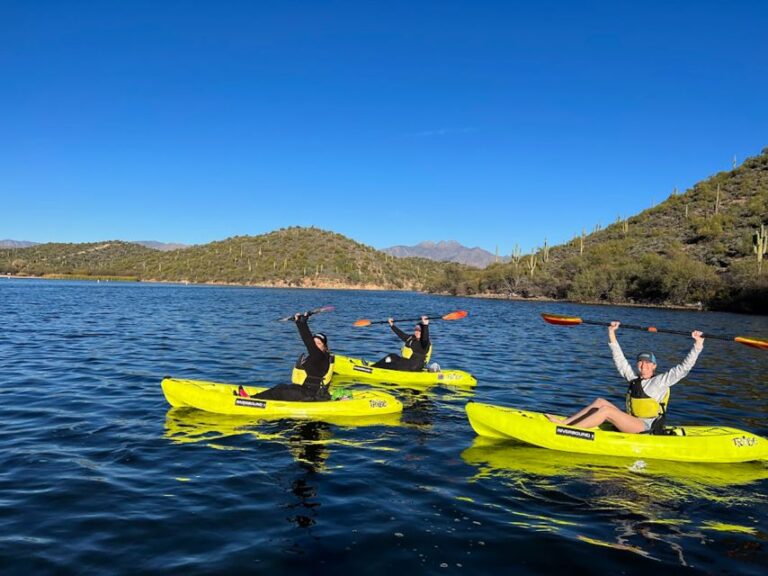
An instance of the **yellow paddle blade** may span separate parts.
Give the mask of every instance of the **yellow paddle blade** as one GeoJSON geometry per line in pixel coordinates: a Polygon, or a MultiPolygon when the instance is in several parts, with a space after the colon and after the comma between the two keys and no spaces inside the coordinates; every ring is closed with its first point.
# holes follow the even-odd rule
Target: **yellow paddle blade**
{"type": "Polygon", "coordinates": [[[456,320],[464,318],[468,315],[468,312],[463,310],[459,310],[442,316],[442,320],[456,320]]]}
{"type": "Polygon", "coordinates": [[[541,315],[544,320],[549,323],[555,325],[578,325],[582,323],[582,319],[579,317],[542,313],[541,315]]]}
{"type": "Polygon", "coordinates": [[[738,336],[734,338],[734,341],[752,347],[764,350],[768,350],[768,340],[738,336]]]}
{"type": "Polygon", "coordinates": [[[355,327],[363,327],[371,325],[371,321],[367,319],[362,319],[355,321],[353,325],[355,327]]]}

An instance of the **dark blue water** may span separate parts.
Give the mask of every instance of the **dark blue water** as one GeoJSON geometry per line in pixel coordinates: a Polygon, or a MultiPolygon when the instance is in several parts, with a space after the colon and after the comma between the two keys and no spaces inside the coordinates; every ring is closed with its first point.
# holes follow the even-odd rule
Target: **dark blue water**
{"type": "MultiPolygon", "coordinates": [[[[284,290],[2,279],[0,287],[0,574],[271,573],[337,573],[392,574],[395,569],[423,573],[534,574],[550,571],[624,573],[666,572],[764,574],[768,561],[768,474],[763,464],[708,466],[578,456],[478,440],[465,418],[464,405],[470,399],[537,410],[568,412],[600,394],[621,403],[624,387],[612,364],[603,327],[549,327],[538,316],[543,311],[678,329],[768,337],[768,319],[738,315],[464,299],[386,292],[284,290]],[[375,359],[398,347],[387,327],[352,328],[357,318],[407,317],[468,309],[471,316],[458,322],[433,322],[434,358],[441,366],[469,370],[480,380],[475,390],[391,388],[406,405],[399,425],[350,426],[288,421],[263,423],[190,411],[170,411],[158,384],[164,375],[265,385],[286,381],[302,347],[292,323],[276,323],[275,318],[324,305],[335,305],[337,311],[313,317],[311,326],[328,334],[333,351],[375,359]]],[[[692,375],[673,390],[672,417],[674,423],[731,425],[768,436],[768,353],[710,339],[692,375]]],[[[680,360],[691,346],[690,338],[625,330],[618,333],[627,355],[650,347],[664,370],[680,360]]]]}

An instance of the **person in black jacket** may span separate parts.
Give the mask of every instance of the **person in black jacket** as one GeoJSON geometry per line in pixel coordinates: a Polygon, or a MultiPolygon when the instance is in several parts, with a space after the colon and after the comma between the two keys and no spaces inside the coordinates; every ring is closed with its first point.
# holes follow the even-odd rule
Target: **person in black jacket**
{"type": "Polygon", "coordinates": [[[421,371],[425,367],[431,347],[429,335],[429,320],[428,316],[422,316],[420,321],[415,327],[412,335],[408,335],[396,326],[392,318],[388,318],[388,323],[397,336],[405,343],[401,351],[401,355],[390,354],[372,365],[371,367],[405,371],[421,371]]]}
{"type": "Polygon", "coordinates": [[[302,384],[279,384],[269,389],[251,396],[255,398],[294,401],[326,401],[331,399],[327,385],[323,383],[331,369],[331,357],[328,347],[328,340],[324,333],[311,333],[308,326],[308,314],[297,313],[294,317],[299,333],[307,350],[307,355],[302,356],[297,367],[307,374],[302,384]]]}

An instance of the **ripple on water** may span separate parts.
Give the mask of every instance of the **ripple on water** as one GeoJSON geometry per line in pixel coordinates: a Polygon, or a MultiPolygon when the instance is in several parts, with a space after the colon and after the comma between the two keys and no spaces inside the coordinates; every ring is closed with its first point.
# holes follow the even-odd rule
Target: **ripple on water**
{"type": "MultiPolygon", "coordinates": [[[[654,569],[761,574],[766,562],[766,479],[764,466],[676,467],[671,464],[587,458],[517,446],[487,447],[477,440],[463,411],[468,399],[538,410],[570,411],[600,394],[620,402],[625,388],[612,366],[604,328],[558,328],[543,323],[538,315],[543,311],[687,330],[697,326],[713,332],[768,334],[768,319],[728,315],[482,300],[386,292],[254,289],[11,280],[0,284],[0,314],[9,321],[0,342],[0,560],[5,574],[178,572],[200,574],[278,570],[389,573],[398,569],[435,573],[488,573],[513,569],[518,573],[590,569],[599,561],[600,570],[639,573],[654,569]],[[410,317],[467,308],[471,315],[457,322],[433,321],[434,358],[442,367],[468,370],[479,379],[475,389],[384,387],[406,406],[400,421],[353,426],[284,421],[263,422],[169,409],[158,384],[163,375],[266,385],[287,381],[301,346],[293,324],[274,321],[293,312],[331,304],[337,311],[312,317],[312,328],[328,333],[334,352],[375,360],[400,346],[387,326],[351,327],[356,318],[410,317]]],[[[672,408],[675,421],[728,424],[768,434],[768,356],[733,344],[710,342],[687,382],[675,387],[672,408]]],[[[652,347],[667,368],[681,359],[691,345],[688,338],[621,331],[620,339],[628,355],[652,347]]]]}

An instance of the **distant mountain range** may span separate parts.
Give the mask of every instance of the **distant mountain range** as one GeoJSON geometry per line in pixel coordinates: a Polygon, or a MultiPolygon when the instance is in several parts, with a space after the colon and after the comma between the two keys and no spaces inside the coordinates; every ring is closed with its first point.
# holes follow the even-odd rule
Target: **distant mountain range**
{"type": "Polygon", "coordinates": [[[153,241],[132,241],[132,243],[138,244],[149,248],[161,251],[170,251],[180,249],[188,248],[189,245],[178,243],[164,243],[153,241]]]}
{"type": "Polygon", "coordinates": [[[23,241],[19,241],[8,239],[0,240],[0,248],[25,248],[33,246],[38,243],[23,241]]]}
{"type": "MultiPolygon", "coordinates": [[[[144,246],[153,249],[161,251],[168,251],[190,247],[188,245],[177,243],[164,243],[153,241],[132,241],[132,243],[144,246]]],[[[39,243],[34,242],[6,239],[4,240],[0,240],[0,248],[26,248],[39,245],[39,243]]]]}
{"type": "Polygon", "coordinates": [[[483,268],[497,261],[497,256],[479,247],[468,248],[455,241],[440,241],[436,243],[431,241],[426,241],[413,246],[404,246],[400,245],[382,249],[382,251],[390,255],[401,258],[408,257],[419,257],[442,262],[455,262],[478,268],[483,268]]]}

